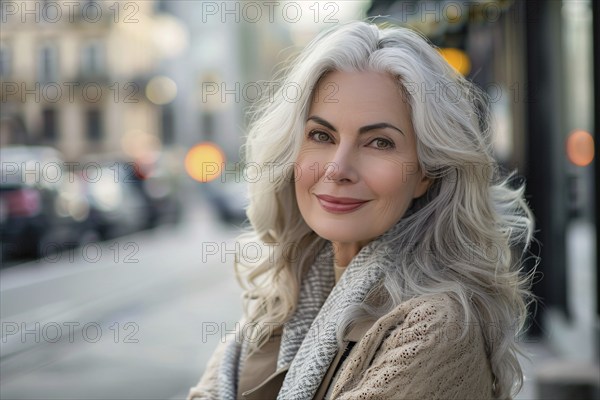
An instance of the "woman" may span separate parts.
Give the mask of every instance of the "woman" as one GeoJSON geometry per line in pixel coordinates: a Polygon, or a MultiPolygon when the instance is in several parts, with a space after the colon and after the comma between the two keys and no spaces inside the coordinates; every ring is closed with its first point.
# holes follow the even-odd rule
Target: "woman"
{"type": "Polygon", "coordinates": [[[439,398],[508,399],[520,389],[523,375],[516,356],[519,351],[516,335],[522,330],[526,316],[531,275],[522,276],[522,255],[532,239],[533,217],[523,197],[524,188],[511,189],[508,178],[502,180],[491,155],[489,118],[483,94],[453,70],[424,38],[405,28],[382,29],[361,21],[331,28],[312,41],[291,67],[274,99],[266,99],[257,110],[246,143],[246,162],[269,167],[269,172],[249,167],[250,204],[247,211],[252,230],[241,235],[241,241],[265,246],[259,262],[240,260],[237,273],[246,278],[245,314],[239,336],[219,345],[198,385],[190,390],[189,399],[269,399],[432,399],[439,398]]]}

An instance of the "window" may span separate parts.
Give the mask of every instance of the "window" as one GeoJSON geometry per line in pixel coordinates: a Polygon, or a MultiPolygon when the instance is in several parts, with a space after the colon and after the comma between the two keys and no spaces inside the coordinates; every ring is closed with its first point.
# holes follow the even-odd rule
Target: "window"
{"type": "Polygon", "coordinates": [[[48,44],[41,47],[39,51],[39,65],[38,63],[39,81],[42,83],[46,83],[56,81],[58,77],[58,56],[56,46],[48,44]]]}
{"type": "Polygon", "coordinates": [[[87,111],[86,119],[87,131],[87,135],[89,140],[94,141],[101,141],[102,135],[101,112],[96,109],[92,109],[87,111]]]}
{"type": "Polygon", "coordinates": [[[11,55],[10,50],[6,44],[0,44],[0,77],[8,77],[11,72],[11,55]]]}
{"type": "Polygon", "coordinates": [[[168,145],[173,144],[175,140],[174,124],[174,112],[173,107],[169,106],[164,106],[162,109],[162,134],[163,144],[168,145]]]}
{"type": "Polygon", "coordinates": [[[52,109],[45,109],[42,111],[43,127],[43,141],[55,141],[57,138],[57,125],[56,110],[52,109]]]}
{"type": "Polygon", "coordinates": [[[155,8],[157,13],[169,13],[169,8],[168,1],[164,0],[158,0],[155,4],[155,8]]]}
{"type": "Polygon", "coordinates": [[[95,76],[99,75],[103,72],[104,68],[104,49],[102,43],[98,41],[93,41],[88,43],[82,48],[81,55],[81,71],[83,76],[95,76]]]}
{"type": "Polygon", "coordinates": [[[202,134],[206,140],[212,140],[214,135],[215,121],[215,117],[214,113],[210,112],[204,112],[201,114],[202,116],[201,124],[202,128],[202,134]]]}

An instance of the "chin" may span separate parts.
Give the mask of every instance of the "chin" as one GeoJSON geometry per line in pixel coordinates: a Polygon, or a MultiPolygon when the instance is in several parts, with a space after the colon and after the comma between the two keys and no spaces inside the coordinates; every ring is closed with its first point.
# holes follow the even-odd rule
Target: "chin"
{"type": "Polygon", "coordinates": [[[370,235],[357,235],[357,233],[367,233],[360,231],[364,224],[357,224],[354,227],[352,223],[348,224],[331,222],[325,226],[319,224],[312,229],[321,237],[332,242],[349,243],[363,241],[370,235]]]}

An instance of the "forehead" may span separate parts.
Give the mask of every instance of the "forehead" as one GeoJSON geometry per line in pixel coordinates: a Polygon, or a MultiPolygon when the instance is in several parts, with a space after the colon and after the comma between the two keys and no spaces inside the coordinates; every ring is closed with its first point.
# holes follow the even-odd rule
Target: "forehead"
{"type": "Polygon", "coordinates": [[[387,117],[396,116],[403,119],[409,117],[408,105],[401,93],[399,82],[389,74],[380,72],[368,71],[334,71],[326,74],[319,80],[312,97],[310,113],[338,113],[342,111],[364,114],[374,114],[381,117],[387,117]]]}

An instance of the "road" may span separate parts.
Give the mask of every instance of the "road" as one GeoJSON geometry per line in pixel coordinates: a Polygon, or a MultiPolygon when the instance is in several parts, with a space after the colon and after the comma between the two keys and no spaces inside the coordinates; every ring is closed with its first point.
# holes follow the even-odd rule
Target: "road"
{"type": "Polygon", "coordinates": [[[0,398],[7,399],[182,399],[198,379],[208,358],[225,330],[232,329],[241,312],[240,292],[233,274],[233,254],[220,249],[232,249],[238,229],[220,224],[207,208],[198,207],[189,213],[178,227],[163,227],[76,250],[0,270],[0,320],[2,328],[2,339],[0,345],[0,398]],[[208,255],[206,244],[213,244],[208,255]]]}

